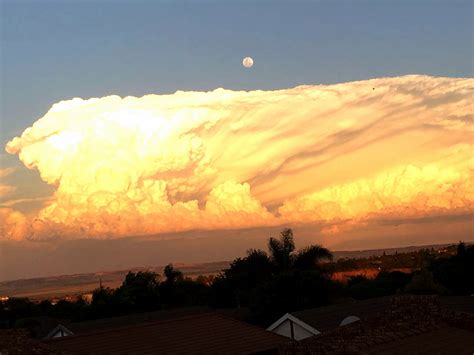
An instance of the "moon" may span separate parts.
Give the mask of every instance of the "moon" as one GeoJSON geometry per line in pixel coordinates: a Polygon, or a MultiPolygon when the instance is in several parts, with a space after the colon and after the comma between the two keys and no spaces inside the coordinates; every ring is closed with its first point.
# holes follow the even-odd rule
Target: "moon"
{"type": "Polygon", "coordinates": [[[242,63],[245,68],[250,68],[252,67],[254,62],[252,58],[250,57],[245,57],[242,62],[242,63]]]}

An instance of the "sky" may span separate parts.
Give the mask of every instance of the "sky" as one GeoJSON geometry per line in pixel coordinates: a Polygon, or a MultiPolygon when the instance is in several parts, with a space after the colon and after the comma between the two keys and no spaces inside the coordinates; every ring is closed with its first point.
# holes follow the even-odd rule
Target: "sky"
{"type": "Polygon", "coordinates": [[[147,243],[156,243],[158,265],[171,261],[192,262],[229,259],[251,247],[264,247],[264,240],[282,226],[293,226],[302,245],[315,242],[341,250],[473,240],[472,211],[473,196],[472,171],[473,5],[471,1],[219,1],[67,1],[1,1],[1,121],[0,214],[0,278],[29,277],[57,272],[53,262],[62,260],[67,273],[154,263],[147,254],[147,243]],[[87,255],[95,255],[98,241],[116,251],[94,265],[87,262],[87,255]],[[247,70],[241,63],[245,55],[254,58],[254,66],[247,70]],[[195,245],[198,238],[206,247],[201,250],[195,245]]]}

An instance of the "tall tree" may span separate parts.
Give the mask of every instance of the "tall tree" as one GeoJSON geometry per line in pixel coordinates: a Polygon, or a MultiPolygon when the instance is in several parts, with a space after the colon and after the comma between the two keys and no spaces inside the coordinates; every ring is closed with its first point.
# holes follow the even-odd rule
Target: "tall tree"
{"type": "Polygon", "coordinates": [[[293,267],[300,270],[310,270],[316,268],[322,260],[333,260],[333,254],[327,249],[319,245],[312,245],[302,249],[298,251],[294,258],[293,267]]]}
{"type": "Polygon", "coordinates": [[[278,239],[271,237],[268,244],[271,259],[277,271],[283,271],[287,270],[291,267],[292,261],[292,252],[294,251],[295,247],[293,232],[290,228],[286,228],[280,232],[280,236],[278,239]]]}
{"type": "Polygon", "coordinates": [[[164,274],[166,278],[166,283],[171,284],[169,285],[174,285],[176,281],[180,281],[183,280],[183,273],[179,270],[175,269],[171,263],[167,265],[166,265],[164,269],[164,274]]]}
{"type": "Polygon", "coordinates": [[[156,273],[147,271],[140,271],[136,273],[129,272],[126,276],[121,287],[116,292],[117,296],[119,295],[123,300],[132,304],[136,309],[149,310],[157,309],[160,307],[159,284],[158,276],[156,273]]]}
{"type": "Polygon", "coordinates": [[[268,243],[271,260],[277,272],[286,271],[293,268],[301,270],[311,270],[316,268],[320,261],[325,260],[332,260],[333,256],[329,250],[319,245],[312,245],[302,249],[295,253],[295,246],[293,232],[291,229],[287,228],[282,230],[279,238],[270,238],[268,243]]]}

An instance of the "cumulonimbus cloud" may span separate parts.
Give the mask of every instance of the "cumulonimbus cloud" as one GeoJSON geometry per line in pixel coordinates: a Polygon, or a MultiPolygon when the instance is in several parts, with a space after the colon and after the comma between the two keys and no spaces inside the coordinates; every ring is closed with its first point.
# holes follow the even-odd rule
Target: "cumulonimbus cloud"
{"type": "Polygon", "coordinates": [[[32,238],[42,235],[108,237],[200,229],[239,228],[285,224],[342,221],[361,221],[379,216],[425,216],[437,213],[471,212],[474,199],[472,184],[473,170],[472,146],[473,138],[472,107],[473,79],[439,78],[413,75],[330,85],[305,86],[275,91],[234,91],[219,89],[209,92],[177,92],[171,95],[148,95],[140,98],[111,96],[85,100],[77,98],[57,103],[19,137],[15,137],[6,146],[7,152],[17,155],[29,169],[37,169],[44,181],[57,187],[52,202],[37,213],[36,226],[19,227],[16,221],[16,239],[22,233],[32,238]]]}

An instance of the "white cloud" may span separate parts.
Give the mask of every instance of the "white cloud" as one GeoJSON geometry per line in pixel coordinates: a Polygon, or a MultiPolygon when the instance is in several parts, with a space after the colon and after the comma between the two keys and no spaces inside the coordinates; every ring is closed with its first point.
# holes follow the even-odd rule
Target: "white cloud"
{"type": "Polygon", "coordinates": [[[472,177],[472,150],[473,134],[471,92],[474,79],[435,78],[424,76],[405,76],[323,86],[303,86],[285,90],[238,92],[220,89],[210,92],[178,92],[172,95],[148,95],[140,98],[111,96],[86,100],[77,98],[55,104],[47,114],[6,145],[7,152],[18,155],[26,167],[38,169],[44,182],[57,186],[52,202],[37,214],[46,229],[53,225],[61,234],[106,237],[208,228],[238,228],[347,219],[360,221],[375,215],[428,215],[441,209],[448,212],[455,209],[472,210],[472,187],[465,181],[472,177]]]}

